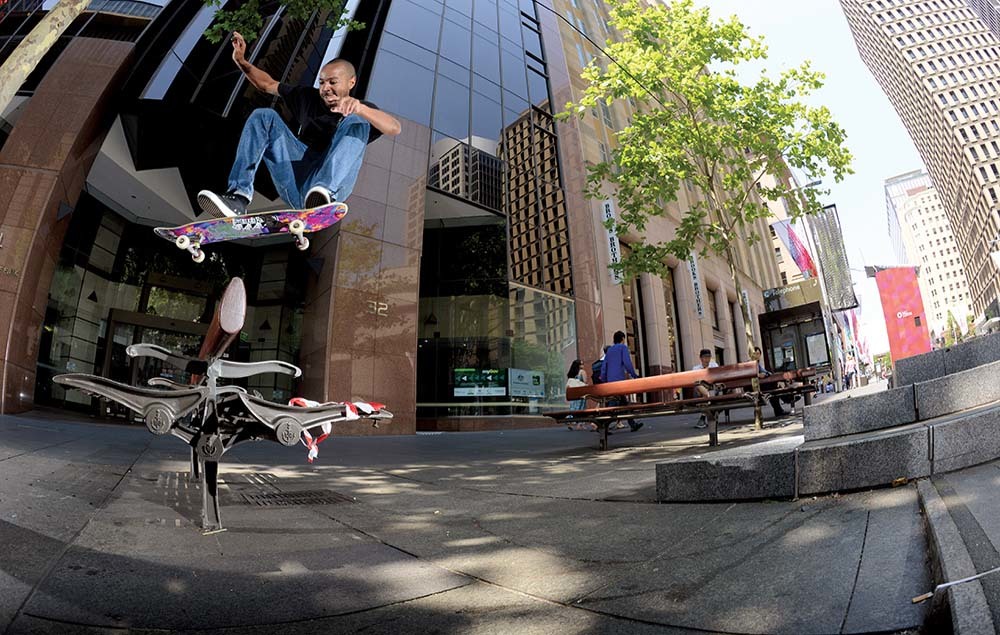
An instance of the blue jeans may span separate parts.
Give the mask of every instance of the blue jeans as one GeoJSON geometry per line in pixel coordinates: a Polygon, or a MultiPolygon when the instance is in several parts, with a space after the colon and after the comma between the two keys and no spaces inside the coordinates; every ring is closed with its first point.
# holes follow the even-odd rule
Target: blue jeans
{"type": "Polygon", "coordinates": [[[254,177],[262,159],[265,163],[280,196],[293,208],[300,209],[304,206],[305,194],[315,186],[325,187],[337,201],[345,201],[352,191],[360,170],[367,144],[371,124],[354,113],[343,119],[326,151],[321,153],[310,149],[294,135],[275,110],[261,107],[253,111],[243,128],[234,164],[230,173],[228,185],[230,191],[252,200],[254,177]]]}

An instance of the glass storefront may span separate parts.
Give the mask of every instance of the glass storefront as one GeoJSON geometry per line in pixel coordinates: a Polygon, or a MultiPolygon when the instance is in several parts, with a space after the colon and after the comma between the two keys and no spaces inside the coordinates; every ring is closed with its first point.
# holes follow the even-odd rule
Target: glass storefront
{"type": "MultiPolygon", "coordinates": [[[[190,380],[188,374],[147,358],[131,359],[125,353],[127,346],[139,342],[156,344],[187,355],[196,355],[215,309],[214,301],[232,276],[242,276],[247,287],[248,299],[247,319],[239,340],[230,347],[228,357],[236,361],[275,359],[296,363],[299,351],[303,300],[307,269],[306,258],[287,243],[256,247],[232,243],[213,245],[200,266],[167,242],[155,237],[149,227],[130,223],[85,193],[73,214],[51,285],[39,349],[36,402],[115,416],[127,414],[73,390],[68,391],[50,382],[53,375],[69,372],[92,373],[135,385],[144,385],[152,377],[162,377],[184,384],[190,380]]],[[[292,396],[293,382],[287,376],[263,375],[236,382],[280,403],[292,396]]]]}

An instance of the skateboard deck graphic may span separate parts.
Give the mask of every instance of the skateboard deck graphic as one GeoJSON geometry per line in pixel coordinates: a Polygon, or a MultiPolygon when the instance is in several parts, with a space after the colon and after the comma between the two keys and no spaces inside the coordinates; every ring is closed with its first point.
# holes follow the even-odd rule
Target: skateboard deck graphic
{"type": "Polygon", "coordinates": [[[191,253],[193,261],[201,263],[204,259],[203,245],[220,242],[278,234],[290,234],[295,236],[296,247],[301,250],[308,249],[309,241],[303,234],[322,230],[336,223],[344,217],[348,210],[347,205],[341,202],[335,202],[320,207],[302,210],[274,211],[197,221],[176,227],[158,227],[153,230],[160,237],[191,253]]]}

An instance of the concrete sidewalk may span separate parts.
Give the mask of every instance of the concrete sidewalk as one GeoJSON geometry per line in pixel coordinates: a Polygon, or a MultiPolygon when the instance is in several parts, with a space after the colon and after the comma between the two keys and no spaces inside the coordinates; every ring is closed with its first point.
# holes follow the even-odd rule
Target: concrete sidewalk
{"type": "MultiPolygon", "coordinates": [[[[791,502],[655,505],[655,462],[675,453],[706,451],[705,434],[684,417],[651,421],[639,432],[614,435],[610,452],[596,453],[596,435],[557,429],[328,440],[314,465],[305,463],[305,449],[247,443],[227,453],[221,469],[224,533],[204,537],[198,529],[201,494],[186,478],[188,449],[175,438],[152,437],[143,427],[65,422],[49,415],[0,419],[0,628],[9,633],[96,633],[151,630],[228,632],[659,633],[701,632],[756,633],[909,632],[923,623],[927,605],[912,605],[909,599],[932,588],[915,488],[905,487],[791,502]],[[320,498],[312,505],[262,506],[247,504],[247,497],[307,491],[320,498]]],[[[802,432],[793,419],[753,435],[743,412],[735,426],[721,429],[724,445],[802,432]]]]}

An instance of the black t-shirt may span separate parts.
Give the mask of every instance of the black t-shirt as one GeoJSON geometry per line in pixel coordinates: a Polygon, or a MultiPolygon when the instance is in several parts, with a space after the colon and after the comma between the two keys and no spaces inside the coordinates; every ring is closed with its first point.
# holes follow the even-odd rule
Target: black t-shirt
{"type": "MultiPolygon", "coordinates": [[[[323,152],[328,147],[341,120],[343,115],[331,112],[319,94],[318,89],[304,86],[295,86],[279,83],[278,92],[290,109],[298,128],[293,130],[298,138],[314,151],[323,152]]],[[[371,126],[368,140],[369,144],[383,135],[375,126],[371,126]]],[[[367,101],[361,101],[365,106],[378,109],[376,105],[367,101]]]]}

